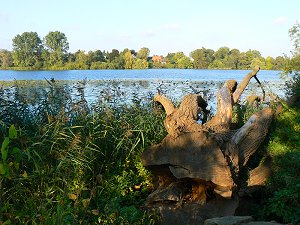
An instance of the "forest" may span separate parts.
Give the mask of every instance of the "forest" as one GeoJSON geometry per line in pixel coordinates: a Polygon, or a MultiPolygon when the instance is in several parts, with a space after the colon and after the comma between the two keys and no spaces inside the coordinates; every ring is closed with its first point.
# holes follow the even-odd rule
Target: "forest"
{"type": "Polygon", "coordinates": [[[25,70],[67,70],[110,69],[129,69],[168,68],[191,69],[250,69],[257,65],[262,69],[269,70],[283,70],[286,66],[287,56],[278,56],[274,58],[270,56],[264,58],[258,50],[249,50],[245,52],[227,47],[221,47],[215,51],[211,49],[202,47],[191,52],[188,56],[181,52],[168,53],[166,56],[154,55],[150,56],[150,50],[146,46],[138,50],[128,49],[121,50],[113,49],[110,51],[105,51],[98,50],[86,52],[83,50],[79,50],[74,53],[68,52],[69,48],[69,43],[65,33],[58,31],[54,31],[47,34],[44,38],[40,38],[36,32],[26,32],[16,35],[12,41],[13,50],[9,51],[4,49],[0,50],[0,69],[25,70]]]}

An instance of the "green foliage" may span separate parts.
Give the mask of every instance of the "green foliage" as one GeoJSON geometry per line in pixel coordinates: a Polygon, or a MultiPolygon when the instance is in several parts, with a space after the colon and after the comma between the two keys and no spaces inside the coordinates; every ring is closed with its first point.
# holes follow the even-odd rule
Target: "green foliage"
{"type": "Polygon", "coordinates": [[[25,67],[33,67],[37,69],[41,67],[42,66],[41,62],[42,48],[43,50],[42,42],[37,33],[35,32],[25,32],[21,35],[18,35],[13,38],[13,51],[12,55],[13,57],[13,61],[16,66],[25,67]]]}
{"type": "Polygon", "coordinates": [[[20,145],[20,139],[18,135],[17,131],[14,125],[10,125],[7,136],[5,136],[2,142],[1,149],[0,171],[0,173],[3,177],[7,179],[11,179],[15,177],[20,171],[19,170],[21,161],[24,157],[28,151],[28,149],[25,150],[27,151],[22,151],[20,148],[24,147],[20,145]]]}
{"type": "Polygon", "coordinates": [[[19,88],[20,83],[16,82],[13,88],[2,89],[0,100],[1,109],[0,116],[1,126],[0,189],[0,222],[15,224],[152,224],[157,220],[156,213],[146,213],[140,209],[151,189],[151,174],[142,166],[140,156],[146,147],[158,142],[166,135],[163,123],[163,115],[157,113],[153,105],[140,105],[138,101],[134,101],[130,107],[113,105],[106,102],[100,102],[92,108],[85,103],[84,92],[85,80],[72,87],[77,89],[79,98],[73,98],[69,92],[70,86],[62,85],[58,82],[48,81],[43,86],[32,83],[32,88],[19,88]]]}
{"type": "Polygon", "coordinates": [[[132,69],[147,69],[149,67],[148,63],[145,59],[141,59],[137,58],[138,59],[135,59],[133,64],[132,69]]]}
{"type": "MultiPolygon", "coordinates": [[[[260,52],[256,50],[249,50],[246,52],[241,52],[237,49],[230,49],[227,47],[221,47],[216,51],[202,47],[191,52],[190,57],[186,56],[183,52],[169,53],[160,61],[151,60],[149,48],[145,47],[141,48],[138,52],[125,48],[121,53],[116,48],[109,52],[97,50],[86,53],[80,50],[74,53],[67,53],[69,46],[66,35],[58,30],[47,34],[44,39],[44,43],[42,43],[36,32],[25,32],[21,35],[17,35],[13,40],[13,53],[6,50],[0,51],[0,65],[1,69],[30,70],[44,69],[51,70],[77,70],[100,69],[140,69],[155,68],[204,69],[252,69],[255,65],[260,65],[261,69],[269,69],[280,70],[284,68],[291,68],[286,66],[286,59],[280,55],[274,59],[270,57],[265,58],[261,56],[260,52]]],[[[298,30],[297,25],[290,30],[291,39],[298,43],[297,34],[298,30]]]]}
{"type": "Polygon", "coordinates": [[[0,68],[4,69],[8,69],[8,68],[13,66],[13,60],[11,52],[6,50],[0,49],[0,68]]]}
{"type": "Polygon", "coordinates": [[[45,37],[45,47],[51,52],[57,52],[66,53],[69,49],[69,44],[67,40],[67,38],[64,33],[57,31],[53,32],[49,32],[45,37]]]}
{"type": "Polygon", "coordinates": [[[129,51],[126,51],[123,57],[125,62],[125,69],[132,69],[133,65],[133,59],[131,51],[127,50],[129,51]]]}
{"type": "MultiPolygon", "coordinates": [[[[299,206],[300,202],[300,127],[300,110],[297,108],[290,108],[283,103],[283,111],[278,115],[276,115],[269,132],[268,137],[263,145],[250,160],[248,164],[249,169],[253,169],[267,158],[272,158],[272,175],[268,181],[266,188],[261,195],[260,204],[260,208],[256,210],[256,216],[263,220],[276,220],[277,222],[299,224],[300,222],[300,210],[299,206]]],[[[239,128],[248,120],[251,115],[261,110],[262,106],[260,105],[255,106],[239,105],[235,105],[233,111],[233,120],[239,128]]]]}
{"type": "Polygon", "coordinates": [[[293,42],[294,48],[299,51],[300,47],[300,26],[299,22],[295,22],[297,23],[289,30],[289,35],[291,39],[293,42]]]}
{"type": "Polygon", "coordinates": [[[284,70],[286,74],[290,73],[292,77],[292,79],[288,82],[287,83],[287,90],[286,92],[291,101],[291,104],[298,105],[299,105],[300,101],[300,45],[299,47],[300,39],[300,24],[296,23],[289,31],[289,33],[290,37],[293,42],[295,49],[294,49],[292,58],[289,59],[284,70]]]}
{"type": "Polygon", "coordinates": [[[120,54],[118,50],[116,49],[112,49],[112,51],[111,52],[106,54],[106,57],[110,63],[111,62],[114,61],[116,58],[120,56],[120,54]]]}
{"type": "Polygon", "coordinates": [[[300,113],[299,109],[290,108],[286,106],[283,112],[278,116],[273,124],[273,128],[271,131],[269,143],[267,149],[273,160],[273,174],[267,186],[264,208],[262,212],[263,216],[269,219],[271,218],[286,223],[291,222],[295,224],[300,224],[300,166],[300,120],[300,113]]]}
{"type": "Polygon", "coordinates": [[[149,58],[150,50],[148,48],[144,47],[142,48],[138,51],[136,56],[138,59],[147,60],[148,56],[149,58]]]}

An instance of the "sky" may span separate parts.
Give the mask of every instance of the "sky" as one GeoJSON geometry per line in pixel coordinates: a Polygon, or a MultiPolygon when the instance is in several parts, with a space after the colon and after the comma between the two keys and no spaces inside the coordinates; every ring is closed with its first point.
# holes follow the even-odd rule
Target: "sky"
{"type": "Polygon", "coordinates": [[[217,50],[221,47],[225,46],[231,49],[236,48],[240,51],[257,50],[265,57],[270,56],[274,57],[288,55],[293,48],[292,43],[288,35],[288,31],[296,22],[300,22],[300,0],[146,0],[37,0],[0,0],[0,49],[12,50],[12,40],[15,36],[24,32],[37,32],[40,38],[44,38],[50,31],[59,31],[65,33],[70,45],[70,53],[79,50],[89,51],[100,50],[110,51],[115,48],[121,51],[126,48],[138,51],[142,47],[150,48],[150,55],[167,55],[168,53],[181,51],[188,55],[194,50],[202,47],[217,50]]]}

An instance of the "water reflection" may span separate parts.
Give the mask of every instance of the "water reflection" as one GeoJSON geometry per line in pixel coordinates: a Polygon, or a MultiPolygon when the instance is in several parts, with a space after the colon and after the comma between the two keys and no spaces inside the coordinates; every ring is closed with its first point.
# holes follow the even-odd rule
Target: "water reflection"
{"type": "MultiPolygon", "coordinates": [[[[175,80],[93,80],[71,81],[56,80],[54,85],[59,85],[69,92],[73,99],[77,99],[82,98],[83,95],[89,105],[93,105],[102,103],[118,105],[131,104],[137,100],[141,104],[146,104],[152,101],[153,97],[159,89],[161,93],[167,96],[176,104],[180,103],[183,97],[187,94],[198,92],[208,103],[208,109],[215,111],[216,107],[216,94],[224,82],[222,81],[195,81],[187,80],[183,81],[175,80]]],[[[1,86],[5,88],[13,88],[12,85],[19,85],[21,94],[27,96],[28,100],[41,98],[49,88],[49,81],[17,81],[8,83],[6,82],[0,82],[1,86]]],[[[270,93],[274,93],[281,98],[284,98],[284,81],[280,80],[274,81],[262,81],[267,97],[270,93]]],[[[246,98],[249,95],[262,95],[261,89],[255,81],[250,81],[250,82],[242,96],[242,100],[246,98]]]]}

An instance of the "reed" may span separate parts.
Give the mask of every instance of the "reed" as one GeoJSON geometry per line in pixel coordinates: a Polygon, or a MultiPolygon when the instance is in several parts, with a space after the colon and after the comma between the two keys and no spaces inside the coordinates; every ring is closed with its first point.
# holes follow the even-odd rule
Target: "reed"
{"type": "Polygon", "coordinates": [[[70,93],[70,87],[49,81],[48,86],[32,87],[29,92],[23,90],[23,86],[17,82],[8,88],[2,86],[0,99],[1,111],[0,140],[2,144],[0,163],[0,219],[1,223],[23,224],[153,224],[156,220],[156,214],[143,212],[140,208],[151,189],[151,175],[141,166],[140,155],[146,147],[161,140],[165,134],[163,126],[163,116],[153,104],[141,105],[136,102],[128,106],[108,105],[102,101],[92,106],[88,105],[84,97],[84,81],[77,83],[73,88],[77,88],[78,96],[74,99],[70,93]]]}

